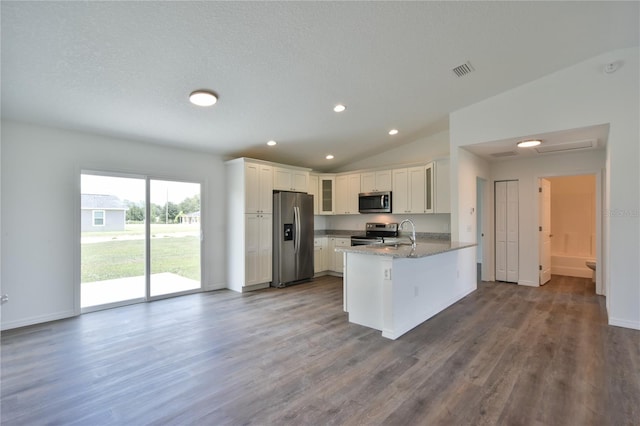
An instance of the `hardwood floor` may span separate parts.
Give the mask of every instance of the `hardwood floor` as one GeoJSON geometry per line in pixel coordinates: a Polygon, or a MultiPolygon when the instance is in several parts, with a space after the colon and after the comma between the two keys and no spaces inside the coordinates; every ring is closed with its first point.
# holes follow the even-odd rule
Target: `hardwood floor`
{"type": "Polygon", "coordinates": [[[342,287],[340,278],[324,277],[312,283],[281,289],[268,289],[241,295],[226,290],[187,296],[92,313],[81,317],[2,332],[1,415],[2,425],[72,424],[85,425],[116,424],[170,424],[174,425],[269,424],[508,425],[637,425],[640,420],[640,331],[607,326],[603,297],[596,296],[589,280],[554,276],[550,284],[537,289],[501,283],[480,283],[477,291],[394,342],[381,337],[381,332],[348,323],[342,308],[342,287]]]}

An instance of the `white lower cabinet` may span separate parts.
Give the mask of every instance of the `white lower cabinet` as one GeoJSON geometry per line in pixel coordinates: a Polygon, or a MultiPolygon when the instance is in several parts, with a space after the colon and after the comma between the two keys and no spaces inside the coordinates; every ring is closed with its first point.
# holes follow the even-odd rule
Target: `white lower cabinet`
{"type": "Polygon", "coordinates": [[[314,273],[317,274],[323,272],[327,270],[327,252],[328,242],[326,237],[318,237],[314,239],[314,273]]]}
{"type": "Polygon", "coordinates": [[[343,274],[344,265],[342,252],[335,252],[335,247],[347,247],[351,245],[350,238],[341,238],[337,237],[331,239],[333,244],[328,243],[333,246],[330,251],[333,259],[332,266],[330,269],[331,271],[343,274]]]}
{"type": "Polygon", "coordinates": [[[245,214],[245,221],[245,286],[271,282],[272,280],[272,214],[245,214]]]}

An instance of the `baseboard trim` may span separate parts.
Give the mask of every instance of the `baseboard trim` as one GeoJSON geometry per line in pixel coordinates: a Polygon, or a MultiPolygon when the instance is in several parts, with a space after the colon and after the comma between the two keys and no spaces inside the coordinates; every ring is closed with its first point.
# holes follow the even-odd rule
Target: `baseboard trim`
{"type": "Polygon", "coordinates": [[[4,321],[0,327],[0,330],[7,330],[16,328],[29,326],[42,323],[64,319],[69,318],[76,316],[76,314],[73,310],[69,310],[47,315],[36,316],[24,319],[5,322],[4,321]]]}
{"type": "Polygon", "coordinates": [[[539,283],[537,282],[528,281],[524,280],[520,280],[519,282],[518,280],[518,285],[533,287],[539,287],[539,283]]]}
{"type": "Polygon", "coordinates": [[[610,316],[609,321],[609,325],[614,326],[632,329],[639,330],[640,330],[640,321],[632,321],[623,319],[615,318],[611,318],[610,316]]]}

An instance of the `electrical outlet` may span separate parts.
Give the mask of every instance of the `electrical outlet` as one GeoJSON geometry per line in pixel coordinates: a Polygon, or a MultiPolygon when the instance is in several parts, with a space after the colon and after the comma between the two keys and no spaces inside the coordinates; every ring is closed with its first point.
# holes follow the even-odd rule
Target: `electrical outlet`
{"type": "Polygon", "coordinates": [[[389,268],[385,268],[384,271],[384,279],[386,280],[390,280],[391,278],[391,270],[389,268]]]}
{"type": "Polygon", "coordinates": [[[414,297],[417,297],[419,294],[419,290],[417,286],[414,286],[414,297]]]}
{"type": "Polygon", "coordinates": [[[9,299],[8,294],[3,294],[0,298],[0,303],[4,303],[9,301],[9,299]]]}

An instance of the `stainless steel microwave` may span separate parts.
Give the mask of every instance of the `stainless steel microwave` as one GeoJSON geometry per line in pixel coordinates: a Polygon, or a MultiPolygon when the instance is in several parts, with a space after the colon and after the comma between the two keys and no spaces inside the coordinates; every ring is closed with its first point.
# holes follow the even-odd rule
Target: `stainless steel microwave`
{"type": "Polygon", "coordinates": [[[392,213],[392,196],[391,191],[386,191],[384,192],[362,193],[359,194],[359,213],[392,213]]]}

